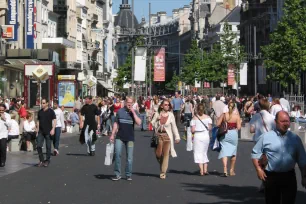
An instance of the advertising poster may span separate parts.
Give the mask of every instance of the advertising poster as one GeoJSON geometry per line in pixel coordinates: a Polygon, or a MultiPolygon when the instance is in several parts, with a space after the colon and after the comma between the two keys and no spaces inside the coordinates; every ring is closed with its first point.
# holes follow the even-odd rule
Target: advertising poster
{"type": "Polygon", "coordinates": [[[235,65],[231,64],[229,65],[228,66],[228,85],[232,86],[233,85],[235,84],[235,74],[234,69],[235,71],[235,65]]]}
{"type": "Polygon", "coordinates": [[[60,81],[58,84],[58,96],[59,106],[72,107],[74,107],[75,99],[75,83],[72,81],[60,81]]]}
{"type": "Polygon", "coordinates": [[[26,38],[26,48],[29,49],[33,49],[34,47],[34,0],[26,0],[25,19],[26,38]]]}
{"type": "Polygon", "coordinates": [[[165,80],[165,48],[160,48],[155,51],[154,62],[154,81],[159,82],[164,82],[165,80]]]}
{"type": "Polygon", "coordinates": [[[146,69],[147,53],[147,49],[144,47],[137,47],[136,51],[135,60],[135,69],[134,80],[137,81],[145,81],[146,77],[146,69]]]}
{"type": "Polygon", "coordinates": [[[6,35],[2,36],[2,37],[6,39],[9,39],[9,41],[17,41],[18,20],[18,0],[9,0],[8,2],[8,6],[7,21],[8,19],[7,25],[11,25],[7,27],[4,26],[3,33],[6,35]]]}

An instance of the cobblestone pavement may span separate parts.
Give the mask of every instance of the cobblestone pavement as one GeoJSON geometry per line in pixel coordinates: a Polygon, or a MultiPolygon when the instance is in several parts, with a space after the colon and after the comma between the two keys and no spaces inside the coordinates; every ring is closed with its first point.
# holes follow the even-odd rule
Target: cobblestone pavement
{"type": "MultiPolygon", "coordinates": [[[[209,171],[212,175],[200,177],[198,167],[194,164],[192,152],[186,152],[186,142],[183,141],[175,147],[179,157],[170,159],[168,174],[167,180],[159,180],[159,168],[152,149],[149,147],[151,132],[141,132],[137,129],[134,154],[133,181],[121,180],[115,183],[109,179],[113,176],[113,166],[104,166],[105,146],[108,141],[106,137],[98,138],[96,157],[89,157],[86,153],[86,146],[79,145],[77,136],[63,137],[59,156],[53,157],[49,168],[38,168],[33,166],[38,160],[38,156],[32,153],[9,153],[6,167],[0,170],[0,204],[18,204],[22,203],[37,204],[43,203],[68,204],[132,203],[159,204],[164,203],[187,204],[212,203],[219,204],[244,203],[253,204],[264,203],[263,195],[257,192],[260,182],[257,178],[250,159],[250,152],[254,143],[239,141],[237,167],[236,172],[237,176],[225,178],[218,176],[222,171],[222,165],[215,152],[209,152],[209,171]]],[[[304,204],[306,199],[306,190],[300,186],[300,175],[298,171],[298,181],[299,185],[297,199],[298,204],[304,204]]]]}

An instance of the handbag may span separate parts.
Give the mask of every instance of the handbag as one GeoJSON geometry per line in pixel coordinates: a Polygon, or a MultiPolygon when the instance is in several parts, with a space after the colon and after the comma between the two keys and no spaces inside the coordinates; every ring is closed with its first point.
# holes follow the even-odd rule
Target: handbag
{"type": "Polygon", "coordinates": [[[228,131],[227,126],[227,122],[223,120],[221,124],[218,128],[217,135],[218,140],[220,140],[221,137],[225,135],[228,131]]]}
{"type": "Polygon", "coordinates": [[[151,138],[151,145],[150,143],[151,148],[157,148],[157,147],[159,143],[159,134],[158,130],[162,128],[160,127],[163,127],[163,125],[160,125],[154,132],[152,137],[151,138]]]}

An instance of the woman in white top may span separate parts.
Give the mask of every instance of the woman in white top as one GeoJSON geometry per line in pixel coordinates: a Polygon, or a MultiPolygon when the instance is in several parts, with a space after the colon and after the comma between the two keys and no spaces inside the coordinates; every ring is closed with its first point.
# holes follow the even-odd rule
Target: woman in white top
{"type": "Polygon", "coordinates": [[[26,142],[27,147],[27,151],[29,152],[31,151],[30,148],[31,141],[36,137],[36,132],[35,134],[36,128],[36,126],[34,120],[33,122],[33,117],[32,113],[28,113],[25,121],[24,122],[24,128],[23,126],[24,131],[24,135],[26,142]]]}
{"type": "Polygon", "coordinates": [[[207,155],[210,139],[209,132],[212,128],[212,120],[209,116],[204,114],[205,110],[205,108],[203,104],[199,104],[197,107],[197,115],[194,116],[191,122],[191,130],[193,134],[194,132],[194,162],[199,164],[200,172],[201,176],[205,175],[209,175],[207,168],[208,168],[208,164],[209,160],[207,155]]]}
{"type": "Polygon", "coordinates": [[[16,115],[15,114],[11,116],[11,125],[9,129],[8,130],[8,143],[13,139],[18,139],[19,137],[19,126],[16,120],[14,119],[16,119],[16,115]]]}
{"type": "Polygon", "coordinates": [[[287,112],[288,110],[280,104],[280,102],[279,98],[274,98],[272,102],[273,105],[272,106],[270,110],[270,113],[275,117],[278,112],[284,110],[282,111],[286,111],[287,112]]]}

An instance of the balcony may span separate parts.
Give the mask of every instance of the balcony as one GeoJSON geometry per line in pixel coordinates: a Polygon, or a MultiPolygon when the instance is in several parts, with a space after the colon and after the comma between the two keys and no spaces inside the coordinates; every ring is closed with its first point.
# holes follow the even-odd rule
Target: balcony
{"type": "Polygon", "coordinates": [[[76,15],[77,19],[82,20],[83,20],[82,17],[82,8],[78,8],[77,6],[76,11],[76,15]]]}
{"type": "Polygon", "coordinates": [[[60,69],[64,69],[77,70],[81,70],[81,63],[77,62],[73,62],[69,61],[70,62],[60,62],[60,69]]]}
{"type": "Polygon", "coordinates": [[[66,48],[75,48],[75,42],[69,40],[63,37],[59,37],[55,38],[42,38],[42,41],[43,47],[51,49],[66,48]]]}
{"type": "Polygon", "coordinates": [[[66,13],[68,11],[69,7],[68,5],[53,5],[53,12],[58,13],[66,13]]]}
{"type": "Polygon", "coordinates": [[[97,14],[93,14],[92,17],[92,23],[94,24],[98,23],[99,19],[98,21],[98,15],[97,14]]]}

